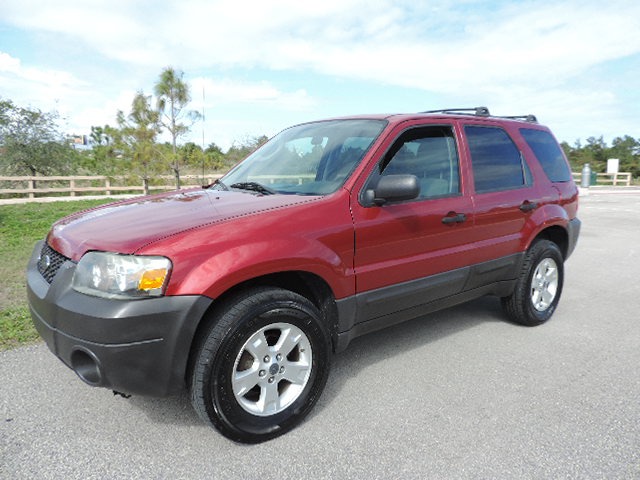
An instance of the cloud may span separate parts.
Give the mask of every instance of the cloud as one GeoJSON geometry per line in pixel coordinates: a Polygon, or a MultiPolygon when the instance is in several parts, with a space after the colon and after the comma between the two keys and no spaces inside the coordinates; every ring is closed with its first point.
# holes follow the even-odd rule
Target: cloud
{"type": "Polygon", "coordinates": [[[55,111],[59,114],[65,129],[74,132],[87,132],[92,125],[114,124],[117,110],[129,110],[135,91],[125,90],[113,96],[93,90],[90,83],[79,78],[67,71],[41,68],[23,65],[22,61],[4,52],[0,52],[0,91],[15,103],[22,106],[30,106],[46,111],[55,111]]]}
{"type": "Polygon", "coordinates": [[[303,88],[290,92],[283,92],[266,81],[254,82],[237,81],[229,79],[215,79],[199,77],[190,81],[192,97],[198,103],[204,89],[205,104],[207,108],[223,104],[234,104],[243,103],[268,105],[287,110],[310,110],[316,103],[303,88]]]}
{"type": "Polygon", "coordinates": [[[116,125],[116,116],[118,111],[122,111],[128,113],[131,109],[131,105],[136,92],[131,90],[123,90],[117,94],[114,98],[101,96],[87,106],[86,102],[80,102],[73,106],[73,116],[70,118],[69,129],[76,133],[84,133],[89,132],[91,126],[116,125]]]}
{"type": "Polygon", "coordinates": [[[18,85],[24,90],[28,90],[35,93],[35,97],[39,100],[45,97],[50,98],[65,95],[82,87],[86,86],[87,83],[77,78],[72,74],[65,71],[23,66],[19,58],[15,58],[7,53],[0,51],[0,88],[9,90],[12,86],[18,85]]]}
{"type": "Polygon", "coordinates": [[[181,65],[184,69],[210,67],[253,67],[296,70],[309,69],[321,73],[439,91],[449,91],[462,86],[482,88],[484,84],[512,81],[531,83],[541,79],[563,80],[596,63],[640,52],[640,30],[637,26],[640,4],[629,1],[609,1],[605,9],[600,2],[497,2],[491,12],[481,11],[478,2],[441,2],[437,8],[417,2],[325,0],[321,6],[292,0],[232,2],[216,2],[208,0],[185,0],[173,2],[88,1],[79,9],[76,1],[62,0],[54,3],[23,0],[10,0],[4,19],[24,27],[56,32],[79,39],[109,58],[159,68],[169,63],[181,65]]]}
{"type": "MultiPolygon", "coordinates": [[[[609,0],[606,5],[594,0],[524,1],[441,0],[437,3],[408,0],[324,0],[321,5],[297,0],[250,1],[233,2],[205,0],[158,1],[86,0],[80,8],[75,0],[4,0],[2,22],[27,30],[53,33],[84,47],[100,60],[111,59],[147,80],[137,86],[150,90],[151,76],[170,64],[197,75],[191,83],[196,96],[204,84],[208,104],[257,104],[283,110],[310,110],[318,106],[317,89],[306,83],[249,81],[233,78],[238,72],[261,79],[265,71],[286,79],[286,73],[311,73],[358,82],[414,89],[438,99],[468,99],[474,105],[481,99],[510,113],[519,109],[556,114],[584,110],[585,99],[613,114],[622,109],[621,92],[587,77],[596,66],[619,59],[640,57],[640,3],[633,0],[609,0]]],[[[43,70],[31,72],[33,85],[45,85],[49,81],[35,79],[50,76],[54,92],[82,91],[85,86],[75,75],[43,70]]],[[[12,78],[28,78],[27,71],[15,57],[0,60],[7,72],[0,74],[0,82],[6,81],[9,69],[20,69],[12,78]]]]}
{"type": "Polygon", "coordinates": [[[321,6],[293,0],[230,2],[216,2],[208,0],[185,0],[173,2],[88,1],[79,9],[76,1],[62,0],[55,3],[18,0],[10,0],[5,19],[25,27],[57,32],[87,43],[106,57],[133,64],[160,68],[168,64],[179,64],[183,69],[251,67],[286,70],[311,70],[319,73],[441,92],[451,92],[463,88],[479,89],[512,82],[528,85],[544,82],[561,82],[602,61],[640,53],[640,31],[636,20],[640,15],[640,3],[629,1],[609,1],[605,9],[600,2],[497,2],[490,12],[479,2],[440,2],[437,7],[408,1],[325,0],[321,6]]]}

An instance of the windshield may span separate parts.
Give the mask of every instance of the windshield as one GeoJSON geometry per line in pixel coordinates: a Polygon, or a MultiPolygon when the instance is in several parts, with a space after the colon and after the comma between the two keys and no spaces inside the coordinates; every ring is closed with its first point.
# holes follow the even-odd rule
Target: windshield
{"type": "Polygon", "coordinates": [[[220,189],[239,189],[266,194],[270,193],[308,195],[322,195],[334,192],[341,186],[363,157],[386,124],[384,120],[369,120],[335,120],[304,124],[287,129],[277,135],[225,175],[213,188],[220,189]]]}

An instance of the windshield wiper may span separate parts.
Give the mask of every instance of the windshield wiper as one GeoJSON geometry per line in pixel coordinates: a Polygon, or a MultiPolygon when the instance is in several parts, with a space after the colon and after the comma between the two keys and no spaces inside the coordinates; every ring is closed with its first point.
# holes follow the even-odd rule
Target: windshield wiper
{"type": "Polygon", "coordinates": [[[276,194],[276,191],[256,182],[239,182],[231,185],[230,187],[236,189],[252,191],[265,195],[269,195],[276,194]]]}
{"type": "Polygon", "coordinates": [[[216,179],[214,182],[206,187],[204,188],[209,188],[213,189],[220,190],[228,191],[229,189],[226,184],[223,183],[220,179],[216,179]]]}

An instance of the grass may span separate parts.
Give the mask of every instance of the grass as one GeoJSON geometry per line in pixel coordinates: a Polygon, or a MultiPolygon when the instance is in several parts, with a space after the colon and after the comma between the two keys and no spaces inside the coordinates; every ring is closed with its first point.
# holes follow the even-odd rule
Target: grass
{"type": "Polygon", "coordinates": [[[108,200],[81,200],[68,202],[36,203],[0,206],[0,350],[4,350],[36,341],[39,337],[32,324],[26,301],[26,267],[35,243],[45,237],[54,221],[73,212],[107,203],[108,200]]]}

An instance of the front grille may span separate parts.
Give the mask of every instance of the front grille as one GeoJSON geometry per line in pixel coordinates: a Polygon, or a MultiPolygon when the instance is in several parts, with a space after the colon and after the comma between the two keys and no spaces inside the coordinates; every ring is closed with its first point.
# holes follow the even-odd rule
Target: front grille
{"type": "Polygon", "coordinates": [[[38,271],[39,271],[47,282],[50,284],[63,263],[69,259],[53,249],[47,244],[45,243],[41,251],[37,264],[38,271]]]}

